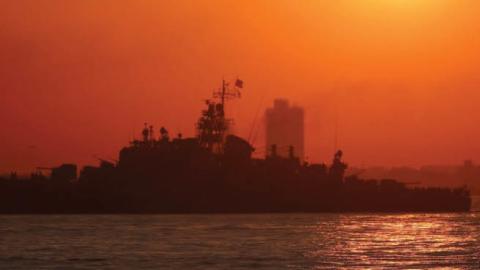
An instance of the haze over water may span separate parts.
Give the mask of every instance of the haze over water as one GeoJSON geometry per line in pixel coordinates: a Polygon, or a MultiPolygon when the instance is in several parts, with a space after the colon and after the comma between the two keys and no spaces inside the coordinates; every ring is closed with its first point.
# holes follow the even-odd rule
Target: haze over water
{"type": "Polygon", "coordinates": [[[458,214],[288,214],[228,215],[132,215],[0,216],[0,268],[9,269],[163,269],[339,269],[396,269],[400,268],[421,269],[478,269],[480,265],[480,222],[479,201],[476,197],[474,212],[458,214]]]}

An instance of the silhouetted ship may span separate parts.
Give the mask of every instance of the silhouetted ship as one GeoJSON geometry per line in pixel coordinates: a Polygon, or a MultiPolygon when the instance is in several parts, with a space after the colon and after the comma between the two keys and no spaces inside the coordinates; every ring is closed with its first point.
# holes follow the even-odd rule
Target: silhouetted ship
{"type": "Polygon", "coordinates": [[[51,170],[51,177],[46,177],[40,172],[35,173],[28,179],[20,179],[14,174],[9,178],[0,180],[0,213],[244,213],[267,212],[450,212],[469,211],[471,206],[470,192],[465,188],[454,189],[410,187],[403,183],[389,179],[377,180],[361,179],[357,176],[344,176],[347,166],[342,160],[342,152],[338,150],[329,166],[322,164],[307,164],[295,156],[294,148],[290,147],[288,157],[277,155],[277,145],[270,145],[265,159],[252,158],[254,149],[249,142],[228,132],[231,121],[225,115],[225,103],[227,99],[239,96],[243,82],[238,80],[231,86],[224,81],[220,90],[214,94],[214,98],[206,102],[206,107],[197,123],[197,136],[192,138],[182,138],[181,134],[171,139],[168,131],[163,126],[157,139],[154,134],[154,128],[145,124],[141,140],[135,140],[120,151],[118,163],[102,160],[99,167],[85,166],[77,180],[77,167],[71,163],[55,168],[39,168],[39,170],[51,170]]]}

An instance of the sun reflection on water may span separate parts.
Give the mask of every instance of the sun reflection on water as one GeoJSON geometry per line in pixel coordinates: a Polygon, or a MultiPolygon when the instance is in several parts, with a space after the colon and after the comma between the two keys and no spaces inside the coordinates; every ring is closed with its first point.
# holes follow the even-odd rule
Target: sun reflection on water
{"type": "Polygon", "coordinates": [[[74,265],[84,269],[260,269],[449,269],[480,269],[480,212],[472,213],[442,214],[280,214],[244,215],[170,215],[48,216],[0,216],[0,269],[38,269],[41,263],[44,269],[69,269],[74,265]]]}
{"type": "Polygon", "coordinates": [[[462,269],[464,265],[471,265],[472,246],[478,245],[478,224],[470,224],[466,221],[458,222],[458,216],[453,215],[415,214],[405,214],[403,215],[365,215],[361,216],[347,215],[340,216],[331,232],[325,233],[325,226],[319,226],[313,241],[323,241],[330,238],[330,243],[318,243],[316,249],[307,253],[307,257],[320,259],[327,257],[334,260],[339,268],[347,264],[349,269],[368,269],[379,265],[411,268],[462,269]],[[460,268],[454,267],[450,266],[456,264],[460,268]]]}

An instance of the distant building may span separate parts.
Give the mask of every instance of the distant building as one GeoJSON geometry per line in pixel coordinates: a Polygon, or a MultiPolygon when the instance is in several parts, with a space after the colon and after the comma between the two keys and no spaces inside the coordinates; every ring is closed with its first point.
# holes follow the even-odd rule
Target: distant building
{"type": "Polygon", "coordinates": [[[268,151],[267,150],[268,156],[272,154],[270,150],[275,149],[276,154],[283,157],[289,157],[291,154],[291,147],[293,147],[293,155],[303,161],[304,159],[304,112],[303,108],[295,106],[290,106],[288,100],[282,99],[276,99],[274,102],[273,108],[268,108],[265,113],[266,125],[266,144],[268,151]],[[273,144],[277,147],[272,148],[273,144]]]}

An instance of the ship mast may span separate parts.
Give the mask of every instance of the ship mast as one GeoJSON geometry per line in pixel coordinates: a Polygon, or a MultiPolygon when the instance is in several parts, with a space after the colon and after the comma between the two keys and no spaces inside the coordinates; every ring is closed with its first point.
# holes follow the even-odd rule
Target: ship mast
{"type": "Polygon", "coordinates": [[[206,100],[207,109],[202,111],[202,115],[197,123],[197,134],[200,144],[207,149],[212,152],[219,154],[223,153],[223,146],[225,141],[225,137],[232,122],[232,120],[225,117],[225,107],[227,99],[240,98],[240,88],[243,88],[243,82],[237,78],[233,87],[223,79],[221,89],[213,92],[213,99],[206,100]]]}
{"type": "Polygon", "coordinates": [[[225,108],[225,98],[226,88],[226,84],[225,79],[222,79],[222,85],[221,100],[222,107],[225,108]]]}

